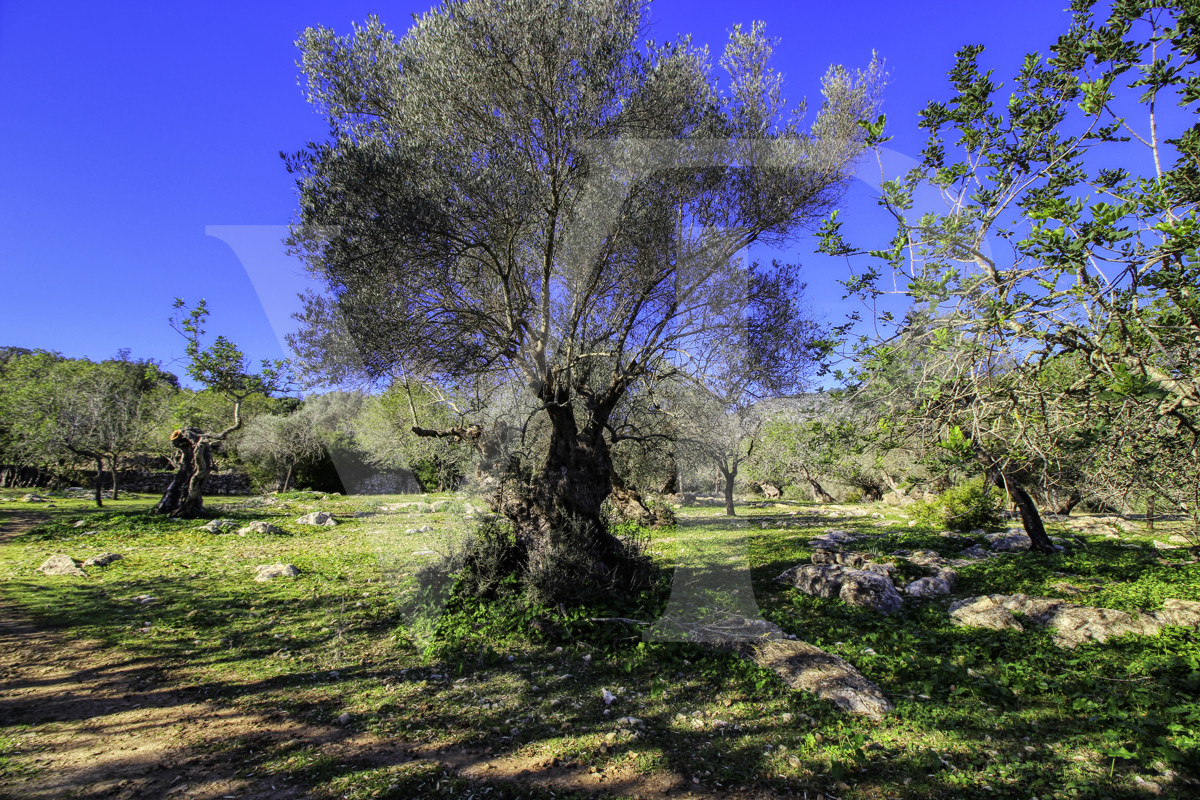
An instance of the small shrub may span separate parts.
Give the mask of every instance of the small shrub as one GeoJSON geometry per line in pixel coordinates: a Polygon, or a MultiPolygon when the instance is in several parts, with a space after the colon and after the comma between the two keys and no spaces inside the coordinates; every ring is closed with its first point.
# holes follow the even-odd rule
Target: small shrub
{"type": "Polygon", "coordinates": [[[850,504],[862,503],[864,496],[863,490],[856,488],[852,488],[845,495],[844,502],[850,504]]]}
{"type": "Polygon", "coordinates": [[[988,529],[999,527],[1001,520],[1002,495],[994,489],[988,491],[983,479],[975,479],[949,489],[933,499],[914,504],[911,508],[912,517],[919,522],[935,526],[943,526],[951,530],[963,532],[981,528],[988,529]]]}
{"type": "Polygon", "coordinates": [[[482,523],[470,538],[463,556],[458,591],[467,596],[483,598],[493,598],[503,593],[503,588],[511,583],[514,576],[520,575],[524,567],[522,550],[510,525],[499,521],[487,521],[482,523]]]}
{"type": "Polygon", "coordinates": [[[676,525],[676,516],[673,506],[663,498],[658,498],[650,503],[649,507],[655,518],[654,526],[658,527],[670,527],[676,525]]]}

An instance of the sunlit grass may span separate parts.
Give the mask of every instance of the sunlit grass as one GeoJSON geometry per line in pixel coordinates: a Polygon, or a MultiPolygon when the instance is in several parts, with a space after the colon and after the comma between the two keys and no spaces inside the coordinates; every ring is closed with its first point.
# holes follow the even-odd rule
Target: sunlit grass
{"type": "MultiPolygon", "coordinates": [[[[598,770],[632,763],[639,771],[668,770],[716,791],[742,786],[766,792],[825,792],[841,797],[1135,797],[1138,777],[1158,783],[1165,796],[1187,796],[1200,750],[1200,638],[1194,630],[1169,629],[1160,637],[1125,637],[1071,651],[1058,649],[1042,629],[1018,633],[955,628],[945,613],[949,600],[911,601],[890,617],[779,587],[771,578],[811,556],[808,540],[832,528],[871,535],[851,546],[885,558],[893,549],[932,549],[950,557],[964,546],[886,509],[883,517],[816,514],[813,506],[795,503],[744,505],[732,520],[719,507],[681,508],[677,527],[649,532],[649,548],[665,567],[727,574],[749,564],[748,592],[732,600],[718,582],[709,601],[753,610],[788,632],[849,660],[893,697],[897,711],[878,723],[847,717],[824,700],[787,690],[773,674],[735,656],[692,643],[644,639],[648,626],[594,620],[615,615],[653,623],[669,608],[669,584],[623,608],[528,608],[517,602],[422,604],[418,568],[456,546],[469,527],[459,498],[441,513],[381,508],[447,498],[291,496],[281,499],[213,498],[212,513],[239,522],[265,518],[285,531],[280,535],[209,534],[199,524],[146,516],[149,498],[90,513],[84,504],[49,509],[55,520],[0,548],[0,592],[43,623],[155,658],[178,685],[246,710],[284,710],[305,723],[343,725],[403,741],[476,748],[598,770]],[[81,579],[45,577],[35,570],[48,555],[62,552],[81,559],[108,550],[126,557],[81,579]],[[294,563],[301,577],[255,583],[255,565],[294,563]],[[299,526],[294,519],[310,510],[330,510],[342,523],[330,529],[299,526]],[[605,688],[618,697],[607,709],[600,696],[605,688]]],[[[1055,556],[1019,553],[960,568],[957,595],[1018,592],[1065,597],[1063,583],[1086,588],[1085,603],[1124,609],[1157,608],[1166,597],[1200,600],[1200,578],[1178,551],[1154,551],[1146,534],[1119,541],[1093,536],[1055,556]]],[[[518,796],[510,786],[455,778],[428,764],[382,768],[326,759],[318,750],[295,747],[254,750],[260,772],[292,776],[325,796],[518,796]]]]}

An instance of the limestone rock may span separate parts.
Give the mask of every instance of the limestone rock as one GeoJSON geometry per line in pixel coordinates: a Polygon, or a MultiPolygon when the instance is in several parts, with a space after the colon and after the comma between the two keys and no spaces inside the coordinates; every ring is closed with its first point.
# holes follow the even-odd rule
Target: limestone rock
{"type": "Polygon", "coordinates": [[[1139,612],[1134,614],[1110,609],[1064,604],[1051,615],[1046,624],[1055,629],[1053,640],[1059,647],[1072,648],[1086,642],[1103,642],[1111,637],[1129,633],[1141,635],[1157,635],[1161,629],[1160,623],[1152,616],[1139,612]]]}
{"type": "Polygon", "coordinates": [[[231,520],[225,519],[215,519],[200,527],[201,530],[211,533],[219,534],[231,531],[237,527],[237,523],[231,520]]]}
{"type": "Polygon", "coordinates": [[[104,567],[116,561],[124,559],[122,555],[114,553],[106,553],[93,556],[87,559],[82,564],[86,567],[91,566],[104,567]]]}
{"type": "Polygon", "coordinates": [[[38,569],[46,575],[55,576],[65,576],[86,577],[86,573],[81,569],[76,561],[70,557],[64,554],[56,554],[47,559],[38,569]]]}
{"type": "Polygon", "coordinates": [[[296,520],[296,524],[315,526],[332,527],[337,525],[338,523],[330,513],[322,511],[316,511],[301,517],[296,520]]]}
{"type": "Polygon", "coordinates": [[[278,577],[295,577],[300,574],[299,570],[293,565],[280,563],[271,565],[260,565],[256,567],[257,573],[255,579],[256,582],[266,582],[278,577]]]}
{"type": "Polygon", "coordinates": [[[1003,532],[990,534],[986,537],[990,543],[991,549],[997,551],[1010,551],[1029,550],[1032,544],[1029,536],[1022,530],[1013,528],[1003,532]]]}
{"type": "Polygon", "coordinates": [[[898,610],[902,604],[902,599],[891,582],[887,577],[874,572],[863,570],[851,570],[844,573],[839,596],[845,602],[858,607],[869,608],[886,614],[898,610]]]}
{"type": "Polygon", "coordinates": [[[797,570],[793,579],[793,585],[805,593],[810,595],[828,598],[838,597],[841,590],[844,579],[845,570],[840,565],[804,565],[797,570]]]}
{"type": "Polygon", "coordinates": [[[907,555],[907,559],[913,563],[929,568],[942,568],[946,563],[945,559],[935,551],[929,550],[917,550],[907,555]]]}
{"type": "Polygon", "coordinates": [[[913,504],[917,500],[909,496],[901,490],[897,489],[886,493],[882,497],[882,502],[890,505],[905,506],[913,504]]]}
{"type": "Polygon", "coordinates": [[[939,577],[923,577],[912,582],[905,589],[906,594],[916,597],[930,597],[948,595],[951,591],[951,587],[947,581],[939,577]]]}
{"type": "Polygon", "coordinates": [[[951,618],[958,624],[1001,629],[1005,628],[1022,629],[1011,615],[1020,614],[1033,623],[1054,629],[1053,640],[1058,647],[1071,648],[1090,642],[1101,643],[1112,637],[1130,633],[1138,635],[1157,635],[1164,624],[1200,624],[1200,604],[1189,601],[1166,601],[1162,611],[1151,614],[1139,611],[1131,613],[1117,610],[1079,605],[1053,598],[1033,597],[1022,594],[1010,595],[995,595],[970,598],[951,605],[951,618]]]}
{"type": "Polygon", "coordinates": [[[826,533],[819,537],[810,540],[809,545],[814,548],[840,549],[840,545],[851,542],[856,541],[861,537],[842,530],[830,529],[826,533]]]}
{"type": "Polygon", "coordinates": [[[974,544],[964,549],[959,553],[959,557],[964,559],[975,560],[986,558],[988,554],[986,550],[979,544],[974,544]]]}
{"type": "Polygon", "coordinates": [[[240,537],[249,534],[281,535],[285,532],[276,526],[265,521],[260,520],[256,520],[241,528],[237,532],[240,537]]]}
{"type": "Polygon", "coordinates": [[[1032,597],[1024,594],[1018,594],[1010,596],[998,595],[990,596],[1011,612],[1022,614],[1037,624],[1042,625],[1047,624],[1061,606],[1067,605],[1066,601],[1053,598],[1032,597]]]}
{"type": "Polygon", "coordinates": [[[850,567],[859,567],[867,562],[867,556],[862,553],[824,548],[819,548],[813,551],[811,559],[813,564],[838,564],[850,567]]]}
{"type": "Polygon", "coordinates": [[[862,675],[857,669],[841,658],[825,652],[810,644],[796,640],[771,639],[756,647],[753,658],[759,664],[776,672],[790,688],[811,692],[822,698],[830,701],[848,713],[878,718],[895,708],[880,688],[862,675]]]}
{"type": "Polygon", "coordinates": [[[870,562],[861,567],[865,570],[885,576],[892,581],[893,585],[899,585],[902,581],[902,577],[900,572],[894,565],[887,563],[880,563],[870,562]]]}
{"type": "Polygon", "coordinates": [[[1013,614],[1001,604],[989,596],[980,596],[957,601],[950,606],[950,616],[955,625],[969,627],[980,627],[995,630],[1010,630],[1023,631],[1023,627],[1013,614]]]}
{"type": "Polygon", "coordinates": [[[1163,603],[1163,610],[1153,612],[1153,616],[1163,625],[1171,625],[1189,627],[1200,627],[1200,602],[1175,599],[1166,599],[1163,603]]]}

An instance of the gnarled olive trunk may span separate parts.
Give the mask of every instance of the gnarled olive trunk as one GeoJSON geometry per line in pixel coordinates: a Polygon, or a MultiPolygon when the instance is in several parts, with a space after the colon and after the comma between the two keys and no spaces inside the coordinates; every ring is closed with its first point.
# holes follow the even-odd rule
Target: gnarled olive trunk
{"type": "Polygon", "coordinates": [[[206,481],[213,468],[211,449],[202,432],[193,427],[174,431],[170,439],[172,445],[180,450],[182,458],[178,471],[153,512],[177,518],[195,518],[203,515],[203,493],[206,481]]]}
{"type": "Polygon", "coordinates": [[[678,464],[673,453],[669,455],[668,470],[668,474],[659,488],[659,493],[665,495],[671,495],[679,492],[679,479],[678,464]]]}
{"type": "Polygon", "coordinates": [[[1069,515],[1074,508],[1082,501],[1082,493],[1078,490],[1073,490],[1065,500],[1060,503],[1055,513],[1058,515],[1065,516],[1069,515]]]}
{"type": "Polygon", "coordinates": [[[519,505],[510,504],[504,511],[524,536],[546,536],[553,528],[570,525],[576,528],[596,559],[607,569],[618,567],[626,555],[622,543],[608,532],[603,520],[602,505],[613,490],[613,466],[608,444],[604,437],[602,422],[595,417],[582,430],[578,429],[573,409],[566,403],[547,408],[552,425],[549,449],[543,467],[534,477],[529,492],[519,505]]]}
{"type": "Polygon", "coordinates": [[[807,469],[803,469],[803,477],[810,486],[814,494],[814,498],[819,502],[826,503],[835,503],[835,498],[827,492],[814,476],[807,470],[807,469]]]}

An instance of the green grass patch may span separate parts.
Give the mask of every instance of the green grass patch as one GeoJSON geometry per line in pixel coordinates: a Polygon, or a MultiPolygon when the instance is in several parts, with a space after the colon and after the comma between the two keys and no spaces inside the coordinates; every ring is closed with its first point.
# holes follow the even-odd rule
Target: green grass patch
{"type": "MultiPolygon", "coordinates": [[[[629,604],[583,608],[529,607],[515,601],[467,602],[424,591],[416,579],[422,565],[454,546],[468,528],[462,497],[345,497],[296,493],[280,497],[212,499],[212,515],[243,522],[260,518],[285,529],[285,535],[207,534],[199,524],[152,517],[131,506],[87,513],[73,507],[52,509],[54,520],[0,547],[0,593],[41,622],[154,660],[181,688],[243,709],[287,712],[300,721],[349,726],[400,741],[471,748],[600,769],[629,764],[642,771],[668,769],[713,791],[835,795],[842,798],[1128,798],[1144,796],[1138,778],[1158,783],[1162,796],[1193,797],[1200,749],[1200,634],[1172,627],[1159,637],[1125,637],[1071,651],[1055,647],[1047,631],[1001,632],[956,628],[947,617],[949,599],[909,600],[898,614],[885,616],[781,587],[771,579],[811,556],[808,540],[831,528],[872,535],[850,546],[884,557],[895,549],[928,549],[953,557],[965,545],[887,511],[884,516],[817,516],[811,504],[760,503],[730,521],[716,508],[680,509],[678,526],[652,532],[649,547],[665,568],[663,582],[629,604]],[[897,712],[876,723],[847,716],[826,701],[787,690],[775,675],[735,656],[690,642],[646,640],[645,633],[671,606],[673,566],[719,573],[748,564],[750,572],[737,598],[788,632],[849,660],[893,697],[897,712]],[[36,568],[49,555],[60,552],[81,559],[108,550],[125,558],[82,579],[43,576],[36,568]],[[279,562],[297,565],[301,577],[255,583],[255,566],[279,562]],[[293,521],[310,510],[330,510],[342,524],[314,529],[293,521]],[[452,500],[440,511],[381,511],[383,505],[452,500]]],[[[1125,610],[1158,608],[1166,597],[1200,600],[1200,574],[1175,551],[1155,551],[1141,534],[1119,541],[1092,536],[1054,556],[1018,553],[960,568],[957,595],[1024,592],[1125,610]]],[[[303,743],[273,748],[230,742],[248,771],[281,776],[327,797],[565,797],[567,793],[457,777],[425,760],[383,767],[333,757],[303,743]]],[[[20,768],[11,729],[0,729],[0,769],[20,768]]]]}

